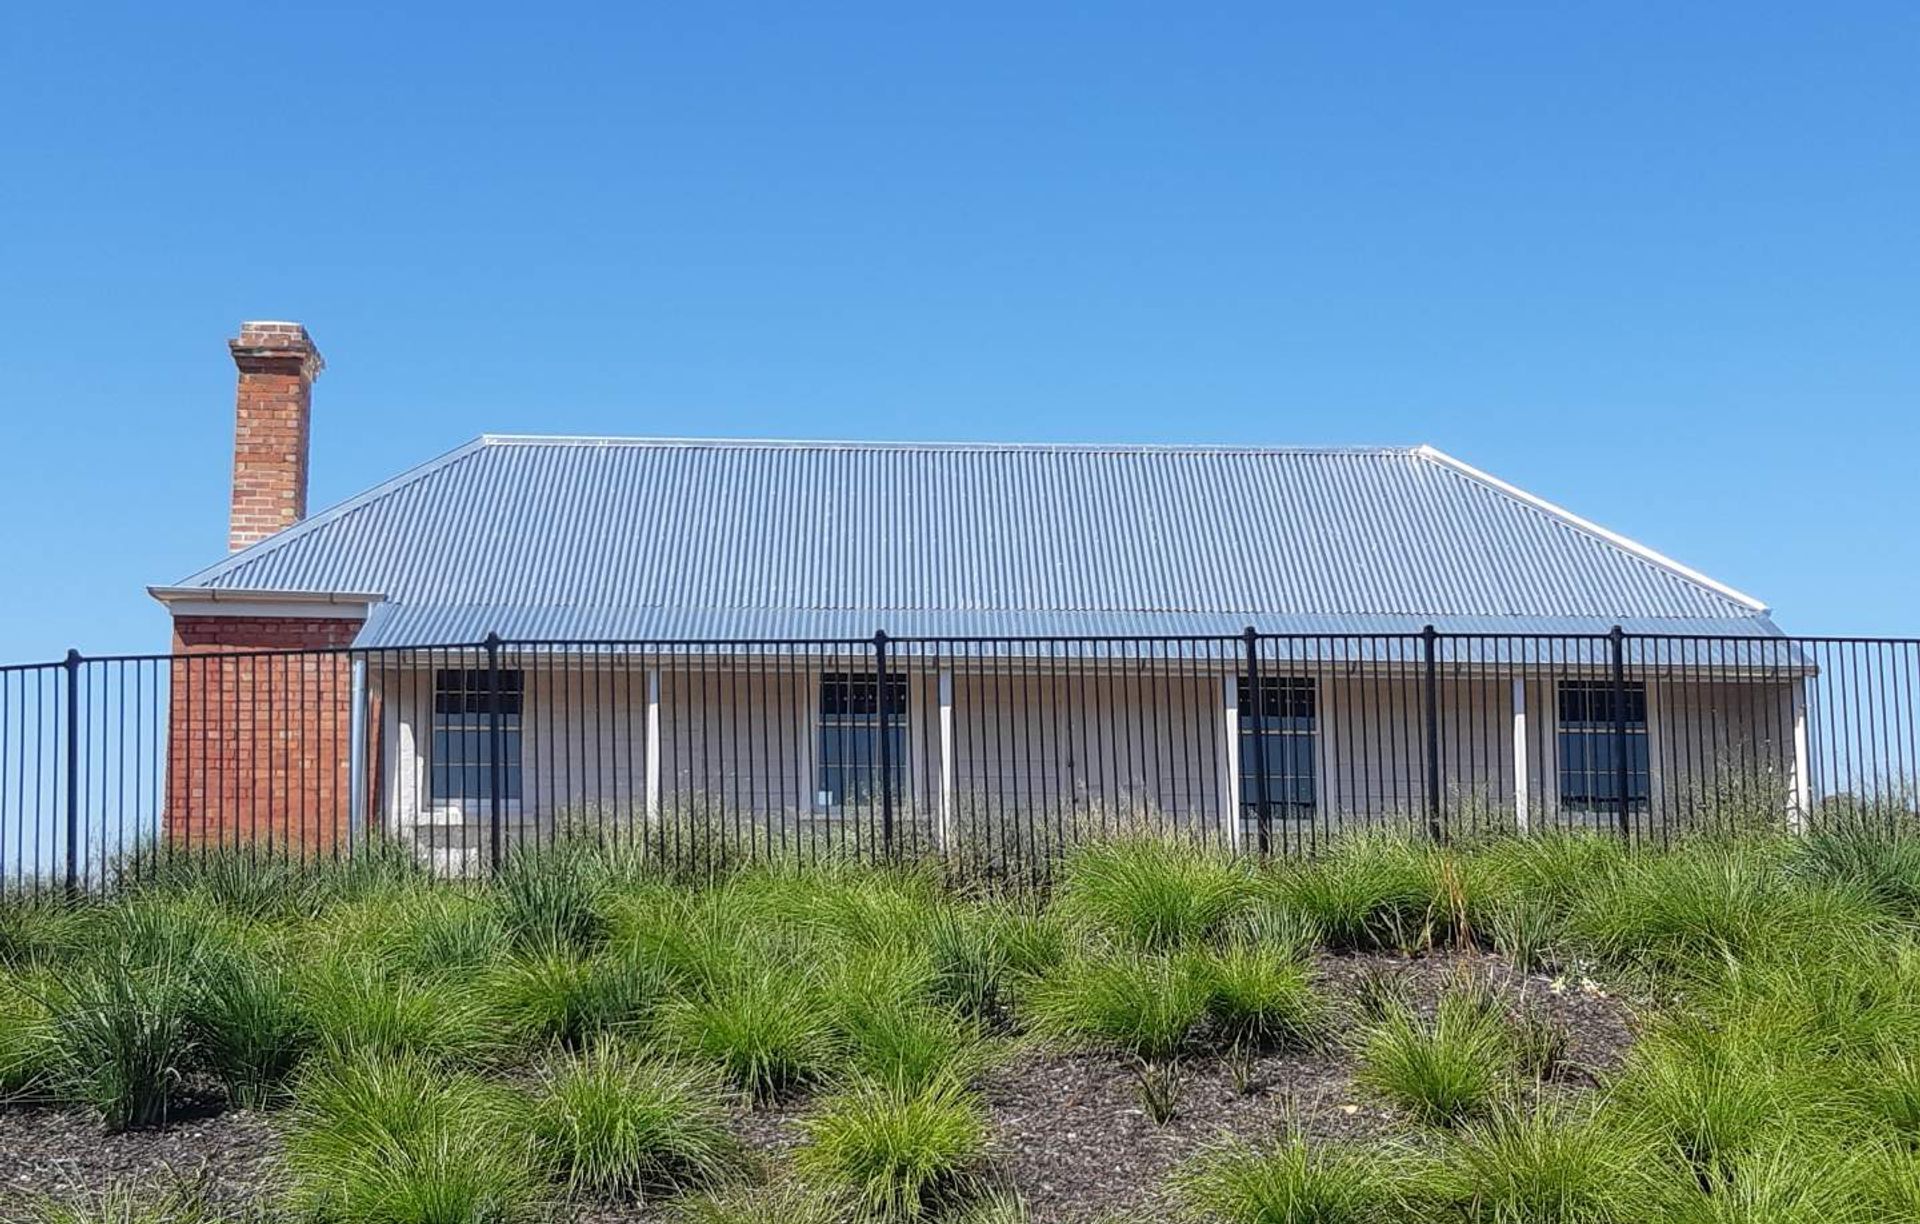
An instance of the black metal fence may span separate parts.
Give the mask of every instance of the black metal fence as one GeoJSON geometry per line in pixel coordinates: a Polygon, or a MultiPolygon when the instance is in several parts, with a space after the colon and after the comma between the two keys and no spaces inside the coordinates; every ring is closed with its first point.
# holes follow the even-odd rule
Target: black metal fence
{"type": "Polygon", "coordinates": [[[0,668],[0,890],[95,886],[179,852],[318,862],[377,850],[407,855],[447,876],[482,873],[511,852],[587,836],[685,867],[750,856],[813,859],[937,854],[971,871],[1027,870],[1078,840],[1145,826],[1176,830],[1256,853],[1306,853],[1351,830],[1397,828],[1435,837],[1579,825],[1655,843],[1695,828],[1732,823],[1790,828],[1837,816],[1895,823],[1915,817],[1920,771],[1914,700],[1920,681],[1920,640],[1638,635],[1265,635],[1220,637],[871,639],[852,641],[502,642],[400,648],[96,657],[0,668]]]}

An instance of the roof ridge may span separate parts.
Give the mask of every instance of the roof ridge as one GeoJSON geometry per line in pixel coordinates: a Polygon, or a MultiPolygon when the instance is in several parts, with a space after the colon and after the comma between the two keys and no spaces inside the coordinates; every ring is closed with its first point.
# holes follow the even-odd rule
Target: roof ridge
{"type": "Polygon", "coordinates": [[[1024,442],[761,438],[656,437],[607,435],[524,435],[487,433],[475,440],[485,446],[595,446],[649,448],[875,450],[920,451],[1138,453],[1154,454],[1417,455],[1421,446],[1282,446],[1247,444],[1202,444],[1034,441],[1024,442]]]}

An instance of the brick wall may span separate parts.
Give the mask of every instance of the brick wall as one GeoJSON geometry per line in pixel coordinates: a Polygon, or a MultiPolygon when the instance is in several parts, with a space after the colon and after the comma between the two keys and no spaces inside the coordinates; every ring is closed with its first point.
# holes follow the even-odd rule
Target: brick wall
{"type": "Polygon", "coordinates": [[[358,618],[176,617],[172,679],[169,718],[166,823],[169,840],[194,844],[245,845],[296,856],[325,853],[345,846],[350,804],[351,662],[345,653],[311,653],[321,648],[349,645],[363,624],[358,618]]]}

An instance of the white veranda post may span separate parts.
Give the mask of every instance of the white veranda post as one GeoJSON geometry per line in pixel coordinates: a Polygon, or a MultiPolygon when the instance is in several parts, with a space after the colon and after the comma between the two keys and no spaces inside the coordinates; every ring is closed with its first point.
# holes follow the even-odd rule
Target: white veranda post
{"type": "Polygon", "coordinates": [[[1530,827],[1529,797],[1530,787],[1528,749],[1528,717],[1526,683],[1523,677],[1515,677],[1512,682],[1512,745],[1514,765],[1514,802],[1516,830],[1523,835],[1530,827]]]}
{"type": "Polygon", "coordinates": [[[1240,753],[1238,679],[1232,674],[1223,677],[1222,725],[1224,729],[1222,783],[1221,787],[1222,805],[1221,820],[1230,846],[1237,851],[1242,844],[1240,753]]]}

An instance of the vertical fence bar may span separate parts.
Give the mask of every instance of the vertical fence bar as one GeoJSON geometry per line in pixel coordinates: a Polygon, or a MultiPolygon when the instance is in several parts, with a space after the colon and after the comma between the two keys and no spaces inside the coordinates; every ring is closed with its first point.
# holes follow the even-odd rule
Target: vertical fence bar
{"type": "Polygon", "coordinates": [[[1424,678],[1423,683],[1423,706],[1425,726],[1426,804],[1429,836],[1436,841],[1443,840],[1440,787],[1441,781],[1439,707],[1437,662],[1437,629],[1429,623],[1422,632],[1424,678]]]}
{"type": "Polygon", "coordinates": [[[500,710],[500,683],[499,652],[502,638],[496,633],[490,633],[485,640],[488,680],[487,684],[489,799],[489,841],[491,870],[497,874],[501,867],[503,830],[502,823],[503,779],[502,775],[504,750],[500,710]]]}
{"type": "Polygon", "coordinates": [[[884,629],[875,632],[873,640],[876,673],[877,749],[882,801],[882,833],[884,854],[890,861],[894,855],[895,842],[890,713],[888,698],[888,639],[884,629]]]}
{"type": "Polygon", "coordinates": [[[1624,645],[1624,629],[1617,623],[1609,633],[1613,719],[1614,781],[1616,788],[1616,809],[1618,828],[1623,841],[1631,840],[1630,765],[1627,748],[1627,720],[1624,645]]]}
{"type": "Polygon", "coordinates": [[[1245,701],[1236,703],[1245,706],[1250,718],[1248,742],[1244,751],[1251,752],[1255,783],[1257,850],[1262,857],[1268,856],[1271,848],[1271,832],[1266,744],[1263,735],[1264,704],[1262,700],[1258,653],[1258,636],[1254,627],[1248,625],[1243,632],[1245,663],[1245,701]]]}
{"type": "Polygon", "coordinates": [[[65,891],[70,899],[78,895],[79,837],[80,812],[79,801],[80,745],[78,691],[82,655],[77,650],[69,649],[65,659],[65,818],[66,836],[65,859],[65,891]]]}

